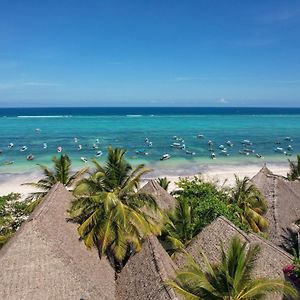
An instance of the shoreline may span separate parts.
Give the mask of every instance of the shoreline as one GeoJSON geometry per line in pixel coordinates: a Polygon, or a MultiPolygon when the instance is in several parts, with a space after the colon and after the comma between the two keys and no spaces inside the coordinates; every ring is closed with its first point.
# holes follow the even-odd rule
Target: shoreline
{"type": "MultiPolygon", "coordinates": [[[[170,182],[169,191],[173,191],[176,187],[175,183],[182,177],[192,177],[200,174],[206,180],[215,181],[222,185],[232,186],[234,182],[234,174],[240,177],[247,176],[251,178],[263,167],[264,163],[262,162],[255,164],[219,164],[194,166],[193,168],[186,167],[174,168],[155,168],[142,179],[142,185],[149,180],[158,178],[159,177],[167,177],[170,182]]],[[[0,173],[0,196],[6,195],[12,192],[21,194],[22,199],[25,199],[27,195],[35,190],[33,186],[24,186],[23,183],[28,182],[35,182],[42,178],[41,170],[37,169],[33,171],[32,170],[22,173],[0,173]]],[[[288,162],[284,163],[267,163],[267,167],[275,174],[286,176],[289,169],[288,162]]]]}

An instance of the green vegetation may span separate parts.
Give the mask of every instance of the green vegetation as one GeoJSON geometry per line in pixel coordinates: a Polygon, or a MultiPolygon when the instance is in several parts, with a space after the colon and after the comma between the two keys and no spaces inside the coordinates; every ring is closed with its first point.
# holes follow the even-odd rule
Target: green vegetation
{"type": "Polygon", "coordinates": [[[297,161],[294,162],[290,160],[288,160],[290,169],[290,171],[287,175],[288,180],[292,181],[300,179],[300,155],[297,155],[297,161]]]}
{"type": "Polygon", "coordinates": [[[165,247],[170,254],[177,250],[182,250],[191,240],[195,236],[206,226],[220,216],[224,216],[242,229],[246,230],[249,228],[240,222],[237,216],[241,211],[235,204],[227,205],[230,197],[228,191],[222,188],[218,188],[216,184],[211,182],[204,182],[200,177],[194,177],[192,180],[182,179],[177,183],[179,190],[174,193],[177,200],[177,206],[174,212],[169,213],[169,220],[164,227],[163,233],[160,238],[165,247]]]}
{"type": "Polygon", "coordinates": [[[93,161],[96,167],[95,171],[91,173],[89,177],[78,182],[77,186],[74,191],[76,198],[72,205],[70,212],[71,219],[79,223],[78,232],[88,248],[95,246],[98,248],[99,256],[107,255],[116,270],[120,270],[128,257],[141,249],[142,241],[150,234],[160,234],[162,218],[161,214],[153,197],[147,194],[138,192],[140,179],[142,175],[150,171],[141,164],[134,168],[123,158],[126,152],[122,149],[109,147],[106,165],[102,166],[95,160],[93,161]]]}
{"type": "Polygon", "coordinates": [[[268,226],[268,222],[263,216],[267,210],[267,203],[261,193],[254,184],[251,184],[249,177],[245,177],[241,180],[235,175],[236,183],[234,189],[233,187],[232,195],[229,199],[229,204],[237,206],[240,210],[237,213],[241,222],[249,226],[255,232],[260,232],[265,230],[268,226]]]}
{"type": "Polygon", "coordinates": [[[37,183],[24,183],[24,185],[30,185],[38,189],[38,191],[30,194],[26,199],[33,202],[27,208],[28,212],[32,212],[36,206],[40,203],[54,185],[59,182],[63,184],[64,186],[69,187],[73,185],[83,174],[87,172],[87,168],[86,168],[74,173],[71,173],[71,161],[68,155],[64,154],[58,158],[54,156],[51,161],[54,163],[54,169],[52,172],[47,166],[39,165],[43,172],[44,178],[40,179],[37,183]]]}
{"type": "Polygon", "coordinates": [[[20,194],[14,193],[4,196],[0,197],[0,249],[7,241],[20,226],[23,221],[27,218],[26,208],[28,203],[20,201],[20,194]]]}
{"type": "Polygon", "coordinates": [[[278,292],[288,296],[297,297],[297,291],[288,283],[281,279],[253,278],[252,274],[260,249],[258,245],[251,246],[246,251],[246,243],[243,243],[236,237],[232,239],[227,252],[222,247],[221,252],[221,262],[215,265],[211,264],[205,255],[201,252],[202,262],[201,266],[191,258],[186,266],[176,273],[176,278],[167,282],[167,285],[173,288],[180,295],[185,299],[222,300],[240,300],[261,299],[270,294],[278,292]]]}
{"type": "Polygon", "coordinates": [[[158,178],[157,181],[160,186],[167,191],[169,186],[170,182],[167,178],[168,177],[164,177],[162,178],[158,178]]]}

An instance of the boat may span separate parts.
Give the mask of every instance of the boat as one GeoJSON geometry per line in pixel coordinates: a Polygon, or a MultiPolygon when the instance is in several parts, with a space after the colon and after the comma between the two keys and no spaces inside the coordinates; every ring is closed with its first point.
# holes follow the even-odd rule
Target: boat
{"type": "Polygon", "coordinates": [[[239,152],[240,154],[248,156],[250,153],[248,151],[244,150],[240,150],[239,152]]]}
{"type": "Polygon", "coordinates": [[[232,147],[233,147],[234,144],[233,144],[229,139],[226,143],[227,146],[232,147]]]}
{"type": "Polygon", "coordinates": [[[82,146],[83,145],[79,144],[77,149],[79,152],[82,148],[82,146]]]}
{"type": "Polygon", "coordinates": [[[48,145],[47,147],[47,143],[43,143],[43,149],[47,149],[48,145]]]}
{"type": "Polygon", "coordinates": [[[199,139],[203,139],[204,137],[204,135],[202,134],[198,134],[197,137],[199,139]]]}
{"type": "Polygon", "coordinates": [[[224,145],[220,144],[222,145],[219,145],[219,149],[225,149],[224,145]]]}
{"type": "Polygon", "coordinates": [[[163,155],[160,159],[161,160],[166,160],[171,158],[170,154],[167,153],[163,155]]]}
{"type": "Polygon", "coordinates": [[[145,138],[145,143],[148,144],[149,143],[149,139],[147,138],[145,138]]]}
{"type": "Polygon", "coordinates": [[[185,144],[174,142],[175,143],[171,144],[171,147],[180,149],[184,149],[185,148],[185,144]]]}
{"type": "Polygon", "coordinates": [[[213,146],[213,142],[210,140],[209,139],[208,144],[209,146],[213,146]]]}
{"type": "Polygon", "coordinates": [[[60,146],[58,147],[57,148],[57,152],[60,153],[62,152],[62,147],[60,146]]]}
{"type": "Polygon", "coordinates": [[[31,155],[28,155],[26,159],[29,161],[32,161],[34,159],[34,155],[30,154],[31,155]]]}
{"type": "Polygon", "coordinates": [[[250,140],[244,139],[246,140],[241,141],[241,144],[249,146],[253,145],[253,144],[250,140]]]}
{"type": "Polygon", "coordinates": [[[3,165],[11,165],[15,162],[13,161],[6,161],[1,164],[3,165]]]}
{"type": "Polygon", "coordinates": [[[287,141],[291,141],[292,142],[293,141],[291,137],[287,136],[287,138],[286,136],[284,140],[287,141]]]}
{"type": "Polygon", "coordinates": [[[97,143],[95,144],[99,144],[100,143],[98,137],[95,142],[97,143]]]}
{"type": "Polygon", "coordinates": [[[22,152],[26,151],[28,148],[27,146],[22,146],[20,150],[22,152]]]}
{"type": "Polygon", "coordinates": [[[152,145],[153,145],[151,141],[148,143],[148,147],[152,147],[152,145]]]}
{"type": "Polygon", "coordinates": [[[292,145],[288,145],[287,150],[289,151],[293,151],[293,149],[292,145]]]}
{"type": "Polygon", "coordinates": [[[40,134],[41,130],[40,128],[36,128],[35,130],[38,134],[39,132],[40,134]]]}
{"type": "Polygon", "coordinates": [[[4,151],[0,150],[0,154],[4,153],[2,152],[4,151]]]}
{"type": "Polygon", "coordinates": [[[85,163],[89,162],[88,161],[86,157],[81,157],[80,159],[85,163]]]}
{"type": "Polygon", "coordinates": [[[222,149],[224,150],[221,150],[220,154],[224,156],[229,156],[229,154],[226,149],[222,149]]]}
{"type": "Polygon", "coordinates": [[[75,136],[74,141],[76,144],[78,141],[78,140],[75,136]]]}
{"type": "Polygon", "coordinates": [[[101,155],[103,154],[102,151],[97,151],[96,156],[97,157],[103,156],[101,155]]]}
{"type": "Polygon", "coordinates": [[[11,149],[15,146],[14,145],[13,143],[9,143],[8,148],[11,149]]]}
{"type": "Polygon", "coordinates": [[[263,158],[263,156],[258,153],[256,153],[256,157],[259,158],[263,158]]]}
{"type": "Polygon", "coordinates": [[[279,153],[284,153],[284,149],[282,147],[278,147],[274,149],[274,152],[279,153]]]}
{"type": "Polygon", "coordinates": [[[98,149],[98,147],[95,143],[93,145],[93,149],[98,149]]]}
{"type": "Polygon", "coordinates": [[[195,155],[197,153],[187,150],[186,149],[185,153],[191,155],[195,155]]]}
{"type": "Polygon", "coordinates": [[[145,149],[139,149],[135,151],[136,154],[143,155],[148,155],[148,152],[145,151],[145,149]]]}
{"type": "Polygon", "coordinates": [[[212,152],[211,155],[211,159],[216,159],[216,156],[214,152],[212,152]]]}

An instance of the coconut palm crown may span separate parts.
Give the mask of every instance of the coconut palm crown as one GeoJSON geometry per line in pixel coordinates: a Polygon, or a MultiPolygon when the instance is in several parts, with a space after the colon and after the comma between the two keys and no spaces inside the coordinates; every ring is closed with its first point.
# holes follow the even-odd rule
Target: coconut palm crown
{"type": "Polygon", "coordinates": [[[255,184],[251,184],[249,177],[245,177],[240,180],[235,174],[235,187],[233,188],[232,195],[229,200],[229,203],[237,205],[240,208],[239,217],[242,223],[249,225],[254,232],[258,232],[266,230],[268,226],[268,222],[264,216],[267,210],[267,203],[260,191],[256,188],[255,184]]]}
{"type": "Polygon", "coordinates": [[[100,258],[106,254],[115,267],[116,263],[122,266],[122,262],[134,252],[139,251],[144,238],[151,234],[160,234],[161,224],[161,215],[154,198],[151,195],[139,192],[139,185],[141,177],[150,170],[141,164],[134,168],[125,160],[124,156],[127,151],[117,148],[108,147],[108,159],[104,166],[93,160],[96,169],[89,177],[79,181],[74,191],[76,199],[73,203],[70,212],[71,219],[79,223],[78,232],[88,248],[97,246],[100,258]]]}
{"type": "Polygon", "coordinates": [[[210,263],[205,255],[201,252],[202,264],[200,265],[190,257],[186,266],[178,271],[177,271],[175,279],[167,282],[167,285],[173,288],[180,295],[185,299],[194,300],[198,299],[207,300],[254,300],[263,299],[268,295],[274,293],[282,293],[288,296],[297,297],[297,291],[288,283],[281,279],[253,278],[252,273],[256,263],[257,256],[259,255],[260,249],[258,245],[251,245],[247,251],[246,247],[246,243],[241,243],[238,237],[234,237],[231,241],[227,252],[225,252],[223,246],[221,248],[221,259],[220,263],[214,265],[210,263]]]}
{"type": "Polygon", "coordinates": [[[24,183],[24,185],[29,185],[33,186],[39,190],[39,191],[30,194],[27,199],[30,200],[40,200],[45,197],[51,188],[57,183],[62,183],[64,186],[69,187],[73,185],[83,174],[87,172],[87,168],[82,169],[76,172],[71,173],[71,167],[72,163],[71,160],[67,154],[63,154],[58,159],[55,155],[52,159],[53,164],[54,162],[54,169],[52,170],[46,166],[38,164],[42,170],[44,177],[37,182],[29,183],[24,183]]]}
{"type": "Polygon", "coordinates": [[[300,155],[297,155],[297,161],[294,162],[290,160],[288,160],[290,169],[290,171],[287,175],[287,177],[290,181],[299,180],[300,180],[300,155]]]}

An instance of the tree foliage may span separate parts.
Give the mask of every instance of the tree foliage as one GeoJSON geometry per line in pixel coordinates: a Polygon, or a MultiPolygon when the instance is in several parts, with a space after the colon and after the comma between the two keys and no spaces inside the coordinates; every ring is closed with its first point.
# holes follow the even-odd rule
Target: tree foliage
{"type": "Polygon", "coordinates": [[[294,161],[288,160],[290,169],[289,173],[287,175],[288,180],[292,181],[300,179],[300,155],[297,155],[297,161],[294,161]]]}
{"type": "Polygon", "coordinates": [[[167,285],[175,289],[175,291],[185,299],[196,300],[196,299],[211,300],[245,300],[262,299],[269,294],[278,293],[282,293],[288,296],[297,297],[298,293],[290,284],[281,279],[255,278],[252,275],[260,249],[258,245],[252,245],[246,250],[246,243],[241,243],[238,237],[234,237],[231,241],[227,253],[222,246],[221,251],[221,262],[217,264],[211,264],[205,254],[201,252],[202,261],[201,265],[190,257],[187,265],[176,273],[175,279],[167,282],[167,285]]]}
{"type": "Polygon", "coordinates": [[[170,182],[167,178],[168,177],[164,177],[162,178],[158,178],[157,181],[160,186],[167,191],[169,186],[170,182]]]}
{"type": "Polygon", "coordinates": [[[70,212],[71,219],[79,223],[78,232],[88,248],[95,246],[98,248],[100,259],[105,253],[117,269],[121,268],[124,262],[132,253],[140,250],[143,240],[150,234],[160,234],[161,228],[161,214],[153,197],[148,194],[138,192],[141,176],[150,171],[143,165],[139,165],[134,169],[124,158],[126,151],[122,150],[123,149],[108,147],[108,156],[106,164],[102,166],[94,159],[95,170],[88,177],[79,181],[74,191],[76,198],[72,205],[70,212]]]}

